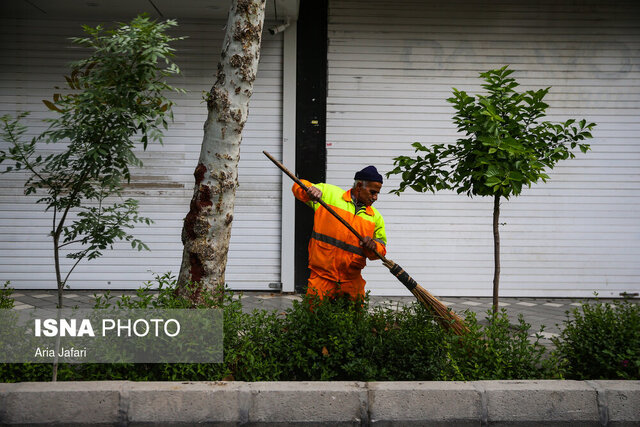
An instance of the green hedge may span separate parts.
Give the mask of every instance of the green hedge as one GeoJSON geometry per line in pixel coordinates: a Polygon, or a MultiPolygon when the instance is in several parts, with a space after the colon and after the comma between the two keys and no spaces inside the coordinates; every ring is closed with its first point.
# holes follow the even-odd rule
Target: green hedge
{"type": "Polygon", "coordinates": [[[582,310],[573,310],[573,319],[568,317],[561,335],[553,340],[557,349],[556,353],[567,378],[583,380],[590,379],[640,379],[640,305],[633,303],[628,300],[606,303],[598,301],[594,304],[582,304],[582,310]]]}
{"type": "MultiPolygon", "coordinates": [[[[521,316],[517,325],[510,325],[505,309],[495,314],[490,311],[481,323],[471,311],[465,316],[470,332],[460,337],[443,330],[433,319],[431,313],[418,304],[385,309],[369,305],[369,300],[355,302],[342,298],[325,302],[305,297],[283,312],[255,310],[251,313],[243,313],[241,301],[228,290],[218,290],[201,293],[195,299],[192,289],[177,296],[174,279],[168,274],[157,278],[158,293],[152,292],[152,284],[148,283],[137,291],[137,296],[113,298],[110,294],[96,298],[96,309],[114,305],[123,308],[178,308],[197,307],[221,307],[224,311],[224,362],[217,364],[98,364],[60,365],[58,380],[210,381],[221,380],[259,381],[346,380],[373,381],[519,379],[572,378],[639,378],[640,307],[628,302],[610,304],[582,305],[583,314],[574,309],[574,320],[568,317],[561,337],[555,340],[556,350],[550,355],[540,341],[542,335],[530,332],[530,327],[521,316]]],[[[51,364],[0,364],[0,382],[50,381],[51,364]]],[[[0,300],[9,308],[10,292],[6,286],[0,300]]]]}

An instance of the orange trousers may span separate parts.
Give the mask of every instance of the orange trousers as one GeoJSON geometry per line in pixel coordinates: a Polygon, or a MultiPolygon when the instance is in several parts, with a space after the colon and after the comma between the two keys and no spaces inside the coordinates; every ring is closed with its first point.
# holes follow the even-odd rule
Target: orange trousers
{"type": "Polygon", "coordinates": [[[312,270],[308,282],[307,295],[317,295],[322,300],[325,296],[332,297],[336,297],[344,295],[348,295],[352,300],[363,299],[365,295],[364,289],[366,281],[361,277],[351,281],[343,282],[337,282],[323,278],[312,270]]]}

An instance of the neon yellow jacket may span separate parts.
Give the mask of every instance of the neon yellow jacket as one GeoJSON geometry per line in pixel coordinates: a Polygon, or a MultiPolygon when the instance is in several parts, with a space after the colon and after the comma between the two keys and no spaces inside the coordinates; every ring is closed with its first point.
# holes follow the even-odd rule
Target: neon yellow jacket
{"type": "MultiPolygon", "coordinates": [[[[361,270],[366,266],[366,258],[377,259],[374,252],[362,248],[357,238],[344,225],[317,202],[311,201],[307,193],[295,183],[292,189],[294,196],[314,209],[314,226],[309,245],[309,268],[322,277],[338,282],[343,282],[361,278],[361,270]]],[[[322,200],[330,206],[356,230],[362,236],[368,236],[376,241],[377,250],[382,256],[386,255],[386,236],[384,220],[379,211],[371,206],[362,207],[357,213],[351,195],[351,190],[345,191],[334,185],[323,183],[313,184],[308,181],[302,180],[305,185],[318,187],[322,192],[322,200]]]]}

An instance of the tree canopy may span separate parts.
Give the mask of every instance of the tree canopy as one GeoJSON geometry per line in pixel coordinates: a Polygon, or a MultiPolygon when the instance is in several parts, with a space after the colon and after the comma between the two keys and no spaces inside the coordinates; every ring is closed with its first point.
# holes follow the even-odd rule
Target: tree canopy
{"type": "Polygon", "coordinates": [[[514,71],[505,67],[481,73],[480,77],[486,81],[482,86],[488,92],[483,95],[470,96],[464,91],[453,88],[453,96],[447,100],[456,110],[453,120],[463,137],[458,139],[455,144],[438,144],[426,146],[418,142],[412,144],[418,154],[414,157],[402,156],[395,158],[395,168],[386,175],[400,174],[402,178],[400,186],[392,192],[399,194],[408,188],[420,192],[450,189],[471,196],[475,195],[484,196],[496,195],[507,198],[521,194],[523,186],[550,179],[546,171],[553,168],[558,161],[576,157],[572,150],[578,147],[585,154],[591,147],[583,141],[592,137],[591,132],[596,124],[571,119],[561,123],[540,121],[549,105],[543,101],[550,87],[519,93],[515,90],[519,85],[511,75],[514,71]]]}

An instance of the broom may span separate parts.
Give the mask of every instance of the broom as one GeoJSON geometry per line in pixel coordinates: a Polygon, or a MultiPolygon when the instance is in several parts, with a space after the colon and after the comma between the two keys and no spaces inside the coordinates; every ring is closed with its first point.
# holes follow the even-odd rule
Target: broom
{"type": "MultiPolygon", "coordinates": [[[[451,330],[457,335],[461,335],[469,331],[461,318],[420,285],[404,271],[402,267],[381,255],[377,250],[374,250],[376,256],[381,259],[383,263],[389,270],[416,298],[424,307],[431,311],[435,318],[442,326],[451,330]]],[[[267,151],[262,151],[275,165],[300,186],[303,190],[307,191],[308,187],[303,183],[283,165],[269,154],[267,151]]],[[[317,200],[321,205],[352,232],[360,241],[363,241],[362,236],[343,218],[339,215],[328,205],[323,200],[317,200]]]]}

